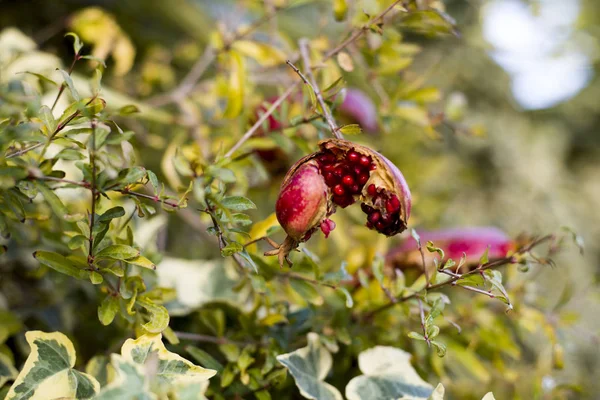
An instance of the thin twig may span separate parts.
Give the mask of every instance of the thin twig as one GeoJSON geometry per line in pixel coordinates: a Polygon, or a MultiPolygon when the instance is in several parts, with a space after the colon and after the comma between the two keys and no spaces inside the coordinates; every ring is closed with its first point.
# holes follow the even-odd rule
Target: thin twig
{"type": "Polygon", "coordinates": [[[268,12],[258,19],[245,29],[236,33],[228,40],[224,43],[223,47],[218,49],[208,45],[199,59],[195,62],[190,70],[178,85],[168,93],[161,94],[146,101],[153,106],[162,106],[179,101],[189,94],[194,88],[202,76],[214,61],[218,54],[229,50],[235,41],[242,39],[266,22],[273,18],[281,8],[274,7],[268,10],[268,12]]]}
{"type": "Polygon", "coordinates": [[[466,285],[454,285],[464,289],[470,291],[485,295],[491,298],[495,298],[495,295],[485,290],[479,289],[478,288],[466,285]]]}
{"type": "Polygon", "coordinates": [[[189,340],[198,342],[202,342],[218,344],[233,344],[241,346],[252,344],[257,344],[257,342],[251,341],[238,341],[230,339],[223,337],[219,337],[202,334],[188,332],[174,331],[175,335],[180,339],[189,340]]]}
{"type": "Polygon", "coordinates": [[[426,280],[426,287],[430,287],[430,278],[426,263],[425,261],[425,257],[424,253],[420,239],[418,241],[415,237],[415,239],[417,242],[419,252],[420,252],[423,270],[426,280]]]}
{"type": "Polygon", "coordinates": [[[299,83],[299,81],[293,84],[281,95],[272,104],[266,112],[262,114],[256,122],[238,141],[225,155],[226,158],[230,157],[236,151],[260,128],[263,123],[285,100],[296,88],[299,83]]]}
{"type": "Polygon", "coordinates": [[[95,148],[96,145],[95,138],[96,121],[92,119],[91,124],[91,134],[89,139],[91,143],[89,151],[89,156],[91,168],[91,207],[89,227],[89,247],[87,260],[89,267],[93,269],[94,258],[93,251],[95,217],[96,207],[96,171],[95,148]]]}
{"type": "MultiPolygon", "coordinates": [[[[292,92],[298,85],[300,81],[296,81],[288,87],[288,88],[264,114],[259,119],[242,137],[234,146],[234,147],[227,152],[226,157],[230,157],[233,153],[259,129],[261,125],[292,92]]],[[[347,39],[333,49],[326,53],[321,62],[322,63],[334,56],[348,45],[356,40],[369,30],[369,27],[373,24],[381,20],[398,4],[402,2],[402,0],[397,0],[381,13],[373,18],[365,25],[359,28],[347,39]]]]}
{"type": "Polygon", "coordinates": [[[345,40],[337,46],[326,53],[324,60],[326,60],[336,55],[341,51],[348,45],[356,40],[364,34],[369,31],[370,27],[374,24],[379,22],[395,7],[399,4],[404,2],[404,0],[395,1],[387,8],[381,13],[372,19],[366,24],[357,30],[356,30],[345,40]]]}
{"type": "Polygon", "coordinates": [[[337,286],[335,285],[313,279],[297,274],[291,272],[288,272],[284,273],[279,273],[278,276],[285,278],[305,281],[314,285],[319,285],[333,289],[337,289],[337,286]]]}
{"type": "Polygon", "coordinates": [[[158,196],[147,195],[147,194],[132,191],[128,189],[117,189],[119,190],[114,190],[125,195],[129,195],[154,201],[154,202],[164,204],[173,208],[180,208],[181,206],[177,203],[164,199],[162,199],[158,196]]]}
{"type": "Polygon", "coordinates": [[[421,299],[417,299],[419,308],[421,326],[423,331],[423,335],[428,347],[431,347],[431,343],[429,338],[427,334],[425,319],[423,304],[421,299]]]}
{"type": "MultiPolygon", "coordinates": [[[[66,86],[66,82],[63,82],[60,87],[57,95],[53,103],[51,109],[51,113],[55,108],[66,86]]],[[[76,63],[81,57],[79,52],[77,52],[74,56],[73,61],[68,71],[68,75],[70,76],[72,74],[74,67],[76,63]]]]}
{"type": "MultiPolygon", "coordinates": [[[[311,88],[313,91],[322,110],[323,115],[333,135],[339,139],[344,139],[338,128],[335,121],[332,116],[328,106],[326,104],[317,83],[311,67],[309,49],[309,40],[303,37],[299,42],[300,53],[304,64],[305,71],[311,84],[311,88]]],[[[308,83],[305,77],[303,77],[304,82],[308,83]]],[[[295,70],[302,76],[296,67],[295,70]]]]}
{"type": "MultiPolygon", "coordinates": [[[[451,277],[447,280],[430,286],[426,289],[427,291],[436,290],[452,284],[460,279],[471,275],[478,274],[482,271],[517,262],[517,257],[528,253],[535,247],[543,243],[554,239],[554,235],[547,235],[533,241],[529,244],[518,250],[511,256],[503,258],[483,264],[480,269],[475,269],[465,273],[451,277]]],[[[397,298],[397,303],[387,303],[380,306],[367,313],[363,318],[367,320],[372,318],[375,315],[388,309],[393,307],[395,304],[405,302],[412,299],[417,298],[420,292],[414,292],[414,293],[397,298]]],[[[490,294],[485,291],[486,296],[490,294]]]]}

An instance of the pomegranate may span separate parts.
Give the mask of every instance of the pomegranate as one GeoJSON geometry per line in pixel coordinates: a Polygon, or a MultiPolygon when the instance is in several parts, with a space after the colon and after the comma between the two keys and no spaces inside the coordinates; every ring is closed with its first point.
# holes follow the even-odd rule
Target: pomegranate
{"type": "Polygon", "coordinates": [[[349,119],[350,122],[359,124],[364,131],[368,133],[374,133],[378,131],[377,110],[375,105],[371,99],[361,90],[352,88],[347,88],[345,95],[344,100],[338,110],[341,115],[349,119]]]}
{"type": "Polygon", "coordinates": [[[394,164],[377,152],[369,148],[346,140],[336,139],[328,139],[320,142],[318,151],[301,159],[289,170],[284,179],[276,205],[276,217],[288,236],[278,249],[265,253],[265,255],[278,255],[280,264],[286,259],[289,264],[288,254],[302,242],[307,241],[319,227],[327,237],[335,227],[335,223],[327,218],[335,212],[337,207],[345,208],[359,201],[363,212],[367,215],[366,226],[387,236],[392,236],[405,230],[411,209],[411,198],[408,186],[402,174],[394,164]]]}
{"type": "MultiPolygon", "coordinates": [[[[457,264],[465,252],[466,256],[465,264],[471,268],[476,267],[482,254],[488,248],[488,259],[493,260],[505,257],[509,251],[516,249],[515,242],[505,233],[496,227],[467,227],[465,228],[454,228],[431,231],[418,231],[422,246],[425,246],[428,241],[432,241],[435,246],[443,250],[446,258],[452,258],[457,264]]],[[[422,260],[415,240],[408,238],[399,246],[389,252],[386,257],[387,264],[396,268],[405,269],[413,267],[422,268],[422,260]]],[[[433,260],[435,255],[424,249],[425,260],[428,268],[433,268],[433,260]]]]}

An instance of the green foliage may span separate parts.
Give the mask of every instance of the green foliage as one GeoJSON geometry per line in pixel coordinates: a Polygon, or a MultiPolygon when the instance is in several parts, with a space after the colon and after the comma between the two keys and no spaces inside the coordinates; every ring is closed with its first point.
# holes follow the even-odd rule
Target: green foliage
{"type": "MultiPolygon", "coordinates": [[[[415,205],[410,225],[460,224],[477,218],[453,218],[445,207],[478,179],[472,171],[454,170],[463,147],[473,146],[481,129],[465,117],[469,111],[441,87],[433,86],[418,54],[458,31],[441,2],[365,2],[364,9],[345,1],[323,2],[239,3],[241,27],[202,20],[213,6],[152,2],[152,25],[162,22],[160,39],[124,22],[130,18],[97,7],[72,9],[66,21],[69,29],[38,49],[34,41],[12,27],[0,32],[0,270],[0,393],[11,399],[39,398],[158,399],[298,398],[327,399],[426,398],[478,398],[488,390],[523,398],[541,397],[540,381],[564,366],[562,336],[577,317],[566,310],[574,291],[566,286],[554,306],[536,300],[524,269],[545,273],[568,236],[583,251],[583,238],[569,229],[561,236],[522,237],[512,242],[505,258],[493,258],[487,249],[470,266],[466,253],[452,260],[437,241],[423,243],[415,230],[411,230],[420,252],[396,265],[390,258],[398,239],[387,239],[363,228],[363,214],[351,208],[335,215],[337,228],[326,242],[317,230],[300,253],[293,253],[294,269],[282,269],[263,253],[283,237],[273,210],[283,173],[299,158],[314,151],[318,141],[332,134],[324,116],[330,113],[347,139],[372,146],[398,164],[410,183],[415,205]],[[376,133],[343,112],[344,89],[360,87],[374,101],[376,133]],[[290,59],[306,74],[307,64],[296,61],[298,33],[305,36],[317,88],[300,84],[285,62],[290,59]],[[516,387],[520,371],[534,371],[535,379],[516,387]],[[62,44],[73,58],[62,61],[52,54],[62,44]],[[452,179],[435,178],[445,170],[452,171],[452,179]],[[447,136],[448,126],[465,134],[447,136]],[[325,23],[316,29],[316,17],[317,12],[325,23]],[[32,348],[27,357],[22,335],[32,348]],[[203,367],[181,357],[186,353],[203,367]],[[281,104],[267,111],[279,96],[281,104]]],[[[525,224],[512,230],[534,231],[525,224]]]]}

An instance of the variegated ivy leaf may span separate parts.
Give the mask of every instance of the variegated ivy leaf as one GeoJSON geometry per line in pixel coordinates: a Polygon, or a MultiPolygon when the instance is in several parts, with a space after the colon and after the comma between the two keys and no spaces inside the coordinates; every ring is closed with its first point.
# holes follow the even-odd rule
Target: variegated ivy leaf
{"type": "MultiPolygon", "coordinates": [[[[444,400],[445,393],[445,389],[442,383],[439,383],[434,390],[428,400],[444,400]]],[[[496,400],[491,392],[489,392],[481,399],[484,400],[496,400]]],[[[404,396],[397,400],[417,400],[421,398],[410,396],[404,396]]]]}
{"type": "Polygon", "coordinates": [[[150,392],[148,382],[145,378],[144,373],[143,366],[129,362],[123,357],[116,354],[112,354],[111,359],[111,364],[116,372],[116,376],[108,385],[103,388],[99,394],[94,400],[127,400],[131,399],[146,400],[153,400],[158,399],[156,395],[150,392]]]}
{"type": "Polygon", "coordinates": [[[113,355],[112,360],[112,365],[118,372],[119,377],[103,389],[98,398],[103,399],[128,399],[132,398],[153,399],[154,394],[164,396],[174,391],[178,392],[190,385],[203,384],[216,374],[216,370],[206,369],[198,366],[178,355],[167,350],[162,342],[160,334],[144,335],[135,340],[129,339],[122,345],[121,356],[113,355]]]}
{"type": "Polygon", "coordinates": [[[400,349],[386,346],[377,346],[359,354],[358,361],[359,367],[363,374],[352,379],[346,387],[345,393],[348,400],[387,399],[394,399],[405,398],[417,400],[425,400],[433,393],[433,387],[421,379],[410,363],[410,354],[400,349]]]}
{"type": "Polygon", "coordinates": [[[312,332],[308,334],[308,346],[299,349],[293,352],[277,356],[277,360],[287,368],[293,377],[298,388],[302,396],[309,399],[328,400],[343,400],[342,395],[335,387],[323,381],[332,367],[332,357],[330,353],[326,348],[322,346],[318,335],[312,332]]]}
{"type": "Polygon", "coordinates": [[[6,400],[42,400],[60,398],[92,399],[98,391],[100,386],[97,380],[91,376],[73,369],[76,359],[75,352],[72,342],[63,334],[58,332],[46,333],[39,331],[28,331],[25,336],[31,348],[31,352],[16,380],[6,396],[6,400]]]}

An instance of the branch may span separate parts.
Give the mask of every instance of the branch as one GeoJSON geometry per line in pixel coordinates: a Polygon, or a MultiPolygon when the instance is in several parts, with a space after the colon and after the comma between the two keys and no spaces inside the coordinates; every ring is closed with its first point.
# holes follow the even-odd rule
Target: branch
{"type": "Polygon", "coordinates": [[[89,157],[91,166],[91,184],[90,188],[91,192],[91,208],[89,226],[90,233],[89,234],[89,245],[87,261],[90,268],[93,268],[94,257],[93,252],[93,244],[94,238],[93,234],[95,218],[97,192],[96,187],[96,174],[95,151],[95,135],[96,121],[92,119],[91,124],[91,129],[92,129],[90,138],[91,144],[89,153],[89,157]]]}
{"type": "Polygon", "coordinates": [[[226,40],[222,48],[218,49],[208,45],[199,59],[195,62],[190,70],[179,84],[169,92],[159,95],[146,101],[153,106],[162,106],[182,100],[186,96],[192,91],[199,80],[220,53],[228,51],[234,42],[243,38],[252,32],[266,22],[273,18],[281,8],[273,7],[264,15],[255,21],[248,27],[242,31],[236,33],[228,40],[226,40]]]}
{"type": "Polygon", "coordinates": [[[279,96],[275,102],[269,107],[265,113],[263,113],[253,126],[241,137],[238,141],[225,155],[226,158],[231,157],[231,155],[243,145],[247,140],[251,138],[254,133],[260,128],[262,124],[283,102],[296,88],[300,82],[296,82],[289,87],[283,94],[279,96]]]}
{"type": "Polygon", "coordinates": [[[257,344],[257,342],[251,341],[237,341],[233,340],[223,337],[217,337],[208,335],[193,333],[188,332],[174,331],[175,335],[180,339],[189,340],[198,342],[202,342],[218,344],[234,344],[239,346],[243,346],[253,344],[257,344]]]}
{"type": "MultiPolygon", "coordinates": [[[[463,274],[455,274],[446,281],[431,285],[424,288],[427,292],[439,289],[449,285],[453,285],[457,280],[471,275],[478,274],[485,270],[499,267],[504,265],[516,263],[516,256],[524,255],[531,251],[535,247],[543,243],[554,239],[554,235],[547,235],[533,241],[516,252],[512,256],[503,258],[483,264],[480,268],[474,269],[463,274]]],[[[405,302],[419,296],[420,291],[409,295],[398,297],[396,303],[391,302],[382,305],[372,310],[363,317],[367,320],[371,319],[374,315],[393,307],[395,304],[405,302]]],[[[477,288],[467,287],[466,290],[476,291],[477,288]]],[[[489,296],[491,294],[486,291],[480,291],[489,296]]],[[[464,287],[466,286],[458,285],[464,287]]]]}
{"type": "Polygon", "coordinates": [[[404,0],[396,0],[387,8],[381,13],[369,21],[363,26],[350,35],[349,37],[337,46],[329,51],[325,54],[324,61],[336,55],[346,47],[350,44],[355,41],[370,29],[371,25],[377,23],[383,19],[390,11],[400,3],[404,4],[404,0]]]}
{"type": "MultiPolygon", "coordinates": [[[[313,73],[310,61],[309,48],[309,40],[304,38],[299,41],[300,52],[306,72],[310,81],[310,85],[322,110],[324,118],[329,126],[332,133],[337,139],[343,139],[343,137],[333,118],[329,109],[324,100],[313,73]]],[[[305,83],[309,83],[303,76],[298,69],[294,67],[297,73],[301,76],[305,83]]],[[[293,64],[289,63],[287,64],[291,65],[293,64]]]]}

